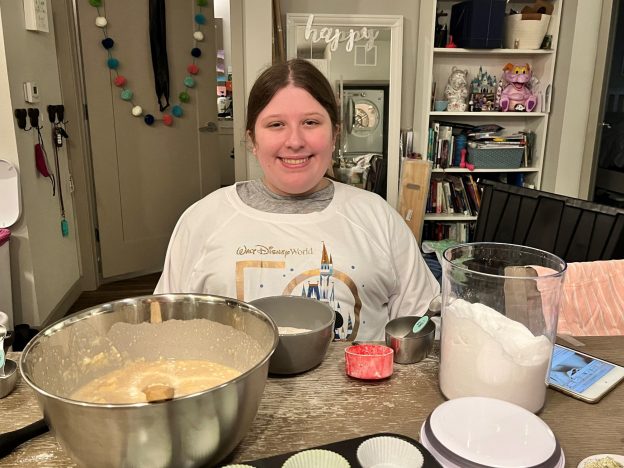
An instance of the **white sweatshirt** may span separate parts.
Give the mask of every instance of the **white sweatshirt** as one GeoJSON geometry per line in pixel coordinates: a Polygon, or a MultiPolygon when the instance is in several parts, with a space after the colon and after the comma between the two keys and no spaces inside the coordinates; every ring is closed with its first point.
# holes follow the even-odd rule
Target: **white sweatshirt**
{"type": "Polygon", "coordinates": [[[397,212],[376,194],[340,183],[335,183],[334,199],[323,211],[305,214],[278,214],[259,211],[244,204],[237,194],[235,185],[219,189],[188,208],[178,222],[169,244],[163,272],[154,293],[203,293],[232,297],[248,302],[261,297],[280,295],[302,295],[328,302],[336,312],[336,339],[375,341],[384,340],[384,326],[390,319],[405,315],[422,315],[433,297],[439,293],[439,285],[424,262],[413,234],[397,212]]]}

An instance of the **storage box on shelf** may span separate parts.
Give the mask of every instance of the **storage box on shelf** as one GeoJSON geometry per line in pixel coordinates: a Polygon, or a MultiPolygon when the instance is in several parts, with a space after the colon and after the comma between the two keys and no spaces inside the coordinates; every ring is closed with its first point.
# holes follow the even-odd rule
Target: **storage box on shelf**
{"type": "MultiPolygon", "coordinates": [[[[494,124],[504,127],[505,133],[532,132],[534,137],[530,162],[522,159],[517,163],[518,151],[507,151],[515,154],[515,159],[507,165],[500,161],[488,164],[480,157],[472,170],[452,164],[436,167],[434,162],[432,181],[451,174],[463,176],[471,174],[475,181],[480,178],[503,180],[539,189],[541,184],[545,143],[547,138],[550,102],[560,20],[561,0],[553,0],[554,8],[550,19],[547,33],[550,37],[550,49],[480,49],[434,47],[436,21],[446,22],[450,28],[452,7],[460,2],[452,1],[420,2],[419,42],[418,46],[414,124],[415,151],[428,155],[430,140],[429,130],[435,122],[450,126],[459,125],[474,126],[494,124]],[[488,74],[498,82],[503,75],[503,68],[509,63],[520,65],[528,64],[537,81],[530,90],[537,96],[537,103],[533,112],[500,111],[465,112],[433,111],[433,100],[445,99],[444,90],[453,67],[468,71],[468,84],[476,77],[488,74]],[[443,10],[448,16],[437,18],[436,13],[443,10]],[[435,87],[435,96],[431,93],[435,87]]],[[[422,238],[427,238],[427,233],[464,232],[470,235],[470,224],[477,216],[454,213],[428,213],[425,217],[425,225],[422,238]],[[455,229],[449,229],[455,223],[460,224],[455,229]],[[436,226],[437,222],[443,225],[440,230],[436,226]]],[[[507,12],[511,8],[517,11],[533,2],[517,2],[513,0],[507,4],[507,12]]],[[[493,155],[478,151],[472,151],[472,159],[479,153],[491,159],[493,155]]],[[[466,162],[470,162],[470,151],[468,151],[466,162]]]]}
{"type": "Polygon", "coordinates": [[[468,148],[468,163],[474,165],[475,169],[480,169],[484,168],[505,170],[511,168],[521,168],[524,151],[524,148],[468,148]]]}

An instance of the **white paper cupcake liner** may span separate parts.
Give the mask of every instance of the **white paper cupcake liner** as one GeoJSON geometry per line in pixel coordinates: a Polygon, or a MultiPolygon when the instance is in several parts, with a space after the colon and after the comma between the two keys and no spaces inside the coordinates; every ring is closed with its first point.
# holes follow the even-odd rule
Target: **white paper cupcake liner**
{"type": "Polygon", "coordinates": [[[293,455],[287,459],[281,468],[350,468],[350,465],[348,461],[338,453],[327,450],[319,449],[314,449],[312,450],[306,450],[293,455]]]}
{"type": "Polygon", "coordinates": [[[383,467],[390,468],[422,468],[424,461],[423,456],[418,448],[405,440],[394,437],[386,436],[381,436],[368,439],[360,444],[357,451],[357,458],[363,468],[383,467]]]}

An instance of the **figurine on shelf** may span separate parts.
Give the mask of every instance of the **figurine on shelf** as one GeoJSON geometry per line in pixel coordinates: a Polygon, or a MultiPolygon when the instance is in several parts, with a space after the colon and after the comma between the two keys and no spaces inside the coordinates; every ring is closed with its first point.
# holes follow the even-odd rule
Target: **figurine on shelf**
{"type": "Polygon", "coordinates": [[[471,94],[468,109],[471,112],[489,112],[498,110],[498,102],[496,98],[496,86],[497,82],[496,77],[491,75],[480,66],[477,74],[470,84],[470,88],[471,94]]]}
{"type": "Polygon", "coordinates": [[[453,40],[453,36],[451,35],[449,35],[449,40],[445,47],[448,48],[457,48],[457,46],[454,42],[453,40]]]}
{"type": "Polygon", "coordinates": [[[448,103],[447,111],[452,112],[464,112],[467,108],[466,99],[468,96],[468,80],[467,78],[468,70],[461,70],[454,66],[449,77],[445,90],[445,93],[448,103]]]}
{"type": "Polygon", "coordinates": [[[493,93],[497,82],[496,77],[491,75],[480,66],[477,76],[471,81],[470,85],[472,93],[493,93]]]}
{"type": "Polygon", "coordinates": [[[535,109],[537,102],[537,97],[531,92],[530,85],[532,74],[530,66],[528,63],[524,65],[516,65],[509,63],[503,68],[504,74],[504,78],[507,83],[501,93],[500,103],[501,111],[531,112],[535,109]]]}

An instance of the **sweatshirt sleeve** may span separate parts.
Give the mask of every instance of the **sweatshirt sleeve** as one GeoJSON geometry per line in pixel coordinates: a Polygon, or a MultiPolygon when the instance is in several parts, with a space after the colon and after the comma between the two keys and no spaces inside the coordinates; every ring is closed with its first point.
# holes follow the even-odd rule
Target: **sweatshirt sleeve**
{"type": "Polygon", "coordinates": [[[192,258],[189,254],[190,248],[190,234],[184,215],[178,222],[170,239],[163,268],[163,271],[154,292],[155,294],[176,293],[189,293],[193,291],[186,291],[189,281],[189,277],[192,267],[189,263],[192,258]]]}
{"type": "Polygon", "coordinates": [[[417,242],[413,234],[405,222],[395,210],[390,207],[389,224],[391,258],[396,272],[397,284],[388,302],[389,319],[409,315],[415,315],[422,316],[427,310],[431,300],[440,293],[440,286],[423,259],[417,242]]]}

